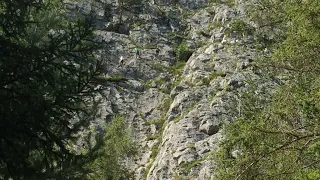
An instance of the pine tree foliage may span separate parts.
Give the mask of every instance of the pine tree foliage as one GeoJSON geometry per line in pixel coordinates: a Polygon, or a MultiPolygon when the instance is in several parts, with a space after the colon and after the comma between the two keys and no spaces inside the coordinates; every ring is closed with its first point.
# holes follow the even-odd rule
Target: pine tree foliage
{"type": "Polygon", "coordinates": [[[129,163],[130,158],[135,156],[137,153],[136,145],[134,143],[131,139],[130,134],[126,125],[126,122],[122,116],[116,116],[112,122],[106,130],[106,133],[102,139],[103,144],[100,144],[100,147],[90,155],[96,157],[94,161],[87,166],[91,173],[89,173],[88,178],[90,180],[100,180],[107,179],[109,180],[134,179],[132,172],[123,164],[125,162],[122,160],[127,160],[129,163]]]}
{"type": "Polygon", "coordinates": [[[93,17],[77,14],[66,9],[64,1],[56,0],[0,0],[0,7],[0,128],[0,179],[7,179],[12,178],[16,180],[21,179],[87,179],[86,174],[92,172],[86,165],[96,157],[90,156],[93,152],[85,155],[74,152],[70,147],[77,143],[77,133],[88,125],[95,117],[97,103],[94,99],[95,94],[100,92],[104,87],[104,81],[101,75],[104,65],[101,59],[96,58],[94,52],[101,47],[94,40],[93,27],[94,21],[93,17]]]}
{"type": "Polygon", "coordinates": [[[261,0],[259,1],[251,1],[252,4],[250,10],[249,8],[247,12],[249,20],[255,23],[255,30],[254,34],[257,44],[261,44],[261,47],[269,46],[280,41],[284,40],[284,31],[286,31],[288,27],[287,21],[286,10],[288,4],[285,3],[285,1],[281,1],[275,0],[277,1],[267,0],[261,0]]]}
{"type": "Polygon", "coordinates": [[[273,42],[274,51],[273,55],[262,62],[264,70],[268,71],[273,77],[280,77],[282,82],[274,91],[257,94],[247,92],[242,117],[238,119],[234,122],[226,126],[226,137],[222,144],[219,154],[217,179],[294,179],[299,180],[306,179],[315,180],[320,178],[320,80],[319,64],[320,46],[320,2],[308,0],[273,1],[269,0],[264,2],[274,3],[269,7],[265,7],[265,12],[269,12],[272,17],[278,16],[278,22],[282,22],[276,28],[283,31],[280,34],[282,38],[277,41],[273,42]],[[268,11],[268,8],[274,9],[277,3],[282,5],[282,11],[268,11]],[[266,97],[265,101],[261,100],[261,97],[266,97]]]}

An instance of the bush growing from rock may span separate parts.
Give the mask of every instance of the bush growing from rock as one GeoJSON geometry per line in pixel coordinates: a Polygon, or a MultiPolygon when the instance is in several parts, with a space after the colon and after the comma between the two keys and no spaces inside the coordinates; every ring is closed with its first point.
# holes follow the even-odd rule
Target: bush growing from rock
{"type": "Polygon", "coordinates": [[[189,49],[187,47],[186,41],[182,41],[182,43],[175,49],[175,53],[178,61],[187,61],[191,56],[193,52],[194,51],[192,51],[189,49]]]}

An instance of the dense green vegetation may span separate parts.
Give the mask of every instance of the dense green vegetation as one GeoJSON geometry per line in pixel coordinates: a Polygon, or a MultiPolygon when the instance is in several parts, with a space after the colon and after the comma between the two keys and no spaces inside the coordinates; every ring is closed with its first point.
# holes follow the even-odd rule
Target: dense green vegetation
{"type": "Polygon", "coordinates": [[[89,158],[94,157],[94,160],[87,164],[87,169],[91,170],[88,175],[88,179],[93,180],[108,179],[112,180],[125,179],[135,179],[132,173],[130,170],[123,166],[123,157],[127,157],[127,158],[135,156],[137,153],[137,147],[131,139],[130,134],[126,128],[126,122],[123,117],[116,116],[113,121],[110,125],[106,130],[106,134],[102,138],[103,142],[100,146],[94,147],[98,150],[93,152],[89,158]]]}
{"type": "Polygon", "coordinates": [[[182,41],[175,49],[175,53],[177,58],[177,61],[186,61],[184,62],[188,61],[188,60],[191,56],[193,52],[189,49],[188,49],[186,41],[182,41]]]}
{"type": "Polygon", "coordinates": [[[265,83],[266,89],[261,89],[261,84],[252,85],[252,91],[243,93],[241,117],[234,122],[226,126],[225,133],[225,138],[221,146],[217,168],[217,179],[294,179],[299,180],[306,179],[313,180],[320,179],[320,84],[319,80],[320,74],[319,70],[320,44],[320,1],[307,0],[303,1],[298,0],[280,1],[263,0],[254,5],[251,12],[252,19],[260,25],[256,33],[261,33],[256,35],[258,42],[272,49],[274,53],[271,57],[266,57],[261,61],[260,66],[267,76],[264,82],[269,82],[277,79],[280,83],[274,88],[265,83]]]}
{"type": "MultiPolygon", "coordinates": [[[[98,102],[93,97],[103,89],[106,80],[100,77],[105,67],[103,61],[94,57],[94,52],[101,47],[94,40],[93,27],[94,21],[91,15],[81,15],[66,9],[64,3],[59,0],[0,0],[0,80],[0,179],[71,179],[87,179],[91,177],[99,177],[93,179],[120,179],[120,175],[124,177],[128,173],[118,173],[122,168],[121,159],[133,153],[128,150],[131,145],[125,130],[123,120],[111,125],[107,132],[105,138],[97,138],[95,143],[89,140],[85,143],[90,147],[85,148],[86,154],[73,149],[82,145],[78,144],[78,136],[80,132],[87,128],[91,121],[95,119],[98,102]],[[98,165],[109,167],[97,170],[98,165]],[[111,138],[110,133],[115,133],[111,138]]],[[[103,134],[94,133],[91,135],[104,136],[103,134]]]]}

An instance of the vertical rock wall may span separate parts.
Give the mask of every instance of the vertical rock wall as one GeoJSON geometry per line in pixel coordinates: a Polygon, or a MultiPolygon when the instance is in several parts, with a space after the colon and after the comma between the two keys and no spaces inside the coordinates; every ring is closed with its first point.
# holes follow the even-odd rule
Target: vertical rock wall
{"type": "Polygon", "coordinates": [[[114,20],[101,20],[97,34],[106,45],[106,50],[100,55],[109,62],[106,70],[109,77],[126,77],[128,81],[110,85],[106,93],[104,117],[111,119],[112,115],[119,114],[126,117],[133,136],[140,148],[140,155],[129,164],[136,173],[136,179],[160,180],[169,179],[214,179],[214,152],[217,148],[222,137],[221,125],[241,116],[240,108],[241,104],[239,93],[249,87],[245,80],[260,78],[254,73],[255,69],[251,64],[259,53],[255,48],[254,40],[248,29],[233,29],[232,23],[236,20],[249,26],[250,23],[246,21],[244,13],[249,2],[244,0],[232,1],[216,1],[216,3],[210,3],[206,0],[172,0],[160,1],[155,0],[141,3],[143,11],[131,17],[130,12],[124,15],[125,22],[128,26],[129,34],[112,31],[109,27],[113,26],[118,22],[114,20]],[[181,70],[174,70],[173,65],[177,64],[176,53],[179,46],[183,41],[193,53],[181,70]],[[122,54],[125,58],[126,66],[122,67],[117,66],[118,59],[122,54]],[[141,58],[136,58],[134,50],[137,46],[141,47],[142,53],[141,58]],[[156,52],[156,48],[160,49],[159,55],[156,52]]]}

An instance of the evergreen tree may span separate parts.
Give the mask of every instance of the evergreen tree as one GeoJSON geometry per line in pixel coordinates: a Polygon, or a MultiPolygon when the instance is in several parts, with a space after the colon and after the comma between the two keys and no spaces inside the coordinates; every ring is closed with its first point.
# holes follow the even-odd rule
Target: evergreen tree
{"type": "Polygon", "coordinates": [[[93,97],[103,89],[104,80],[100,76],[103,71],[103,62],[94,56],[95,51],[101,47],[94,40],[93,27],[94,19],[91,15],[81,15],[66,9],[64,1],[56,0],[0,0],[0,7],[0,129],[0,179],[78,179],[86,179],[88,173],[93,173],[87,165],[94,160],[94,148],[91,153],[81,154],[73,151],[71,147],[75,145],[77,141],[76,134],[81,130],[87,127],[95,117],[97,103],[93,97]]]}
{"type": "Polygon", "coordinates": [[[257,95],[248,92],[245,99],[246,103],[243,110],[243,116],[226,127],[226,136],[224,141],[223,141],[217,166],[218,168],[217,179],[310,179],[315,180],[320,178],[320,100],[319,92],[320,86],[319,78],[320,78],[319,66],[320,44],[320,2],[308,0],[302,1],[297,0],[283,1],[270,1],[263,1],[275,4],[280,3],[283,11],[270,12],[273,17],[279,14],[278,22],[282,22],[276,27],[282,30],[281,36],[282,38],[274,42],[274,53],[271,58],[266,58],[262,63],[264,70],[269,71],[272,76],[281,78],[281,85],[272,92],[257,95]]]}
{"type": "Polygon", "coordinates": [[[129,171],[129,169],[123,165],[125,159],[129,164],[129,158],[134,156],[137,152],[136,146],[131,139],[130,134],[127,130],[125,121],[123,117],[119,116],[115,116],[114,120],[111,123],[106,130],[106,134],[102,138],[103,143],[96,147],[97,151],[92,151],[90,158],[95,157],[93,161],[86,166],[92,172],[88,174],[88,180],[102,180],[104,179],[113,180],[127,179],[125,180],[134,179],[133,173],[129,171]]]}

